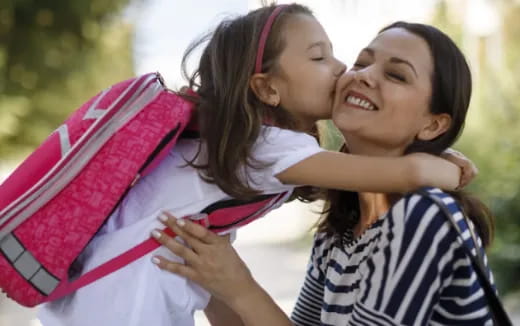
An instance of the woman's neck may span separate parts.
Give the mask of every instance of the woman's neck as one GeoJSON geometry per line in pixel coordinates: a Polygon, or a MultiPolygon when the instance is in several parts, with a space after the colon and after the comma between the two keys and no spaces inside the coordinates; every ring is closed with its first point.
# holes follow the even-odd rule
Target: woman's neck
{"type": "Polygon", "coordinates": [[[347,146],[350,153],[358,155],[374,156],[385,157],[395,157],[402,156],[406,147],[395,146],[391,146],[361,138],[355,137],[349,135],[343,134],[347,146]]]}
{"type": "MultiPolygon", "coordinates": [[[[387,213],[391,206],[400,198],[400,194],[378,193],[363,192],[358,194],[360,211],[360,219],[354,231],[355,236],[359,236],[383,215],[387,213]]],[[[350,153],[359,155],[378,156],[402,156],[403,150],[399,148],[385,148],[376,144],[351,137],[345,136],[350,153]]]]}
{"type": "Polygon", "coordinates": [[[362,192],[364,193],[358,193],[360,212],[360,219],[354,231],[354,236],[358,237],[382,216],[387,213],[393,204],[399,200],[401,196],[401,194],[377,193],[362,192]]]}
{"type": "Polygon", "coordinates": [[[371,193],[365,192],[358,194],[359,201],[360,215],[359,221],[354,231],[356,237],[360,235],[374,223],[379,217],[387,212],[390,207],[387,200],[387,195],[380,193],[371,193]]]}

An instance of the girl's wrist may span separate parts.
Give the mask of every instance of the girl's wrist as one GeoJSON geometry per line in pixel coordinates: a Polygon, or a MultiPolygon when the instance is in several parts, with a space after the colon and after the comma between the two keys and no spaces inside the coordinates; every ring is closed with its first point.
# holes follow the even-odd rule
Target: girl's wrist
{"type": "Polygon", "coordinates": [[[425,176],[423,172],[423,165],[422,158],[415,153],[413,154],[409,154],[404,156],[405,164],[401,164],[400,169],[401,172],[406,184],[404,191],[401,191],[401,193],[406,193],[420,187],[424,186],[425,180],[425,176]]]}

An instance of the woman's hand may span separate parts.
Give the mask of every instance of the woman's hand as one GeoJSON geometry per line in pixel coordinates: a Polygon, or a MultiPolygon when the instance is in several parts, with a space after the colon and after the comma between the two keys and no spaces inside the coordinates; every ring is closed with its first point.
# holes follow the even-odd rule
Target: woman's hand
{"type": "Polygon", "coordinates": [[[478,169],[474,163],[464,155],[460,152],[450,148],[449,148],[441,154],[441,157],[457,165],[461,170],[461,175],[459,183],[458,189],[462,188],[469,184],[476,176],[478,173],[478,169]]]}
{"type": "Polygon", "coordinates": [[[163,232],[156,230],[152,233],[156,240],[175,254],[185,260],[185,264],[173,262],[159,256],[154,257],[153,261],[162,269],[181,275],[200,285],[212,294],[231,306],[236,301],[249,292],[253,288],[258,286],[252,277],[250,271],[231,245],[228,236],[219,236],[199,225],[184,219],[178,219],[167,213],[163,213],[161,221],[183,239],[186,245],[182,244],[163,232]]]}
{"type": "MultiPolygon", "coordinates": [[[[219,325],[225,320],[233,317],[227,312],[224,317],[220,308],[215,311],[216,304],[224,304],[236,312],[245,326],[293,326],[285,314],[265,291],[256,283],[247,267],[230,244],[228,236],[219,236],[199,225],[183,219],[178,219],[167,213],[163,213],[160,218],[162,222],[183,239],[186,245],[182,244],[159,230],[154,230],[151,235],[164,246],[185,260],[185,264],[173,262],[159,256],[153,257],[153,262],[163,269],[183,276],[200,285],[222,302],[213,300],[213,307],[209,304],[206,314],[212,320],[212,324],[219,325]],[[218,319],[219,323],[213,323],[218,319]]],[[[234,325],[239,323],[233,321],[234,325]]]]}

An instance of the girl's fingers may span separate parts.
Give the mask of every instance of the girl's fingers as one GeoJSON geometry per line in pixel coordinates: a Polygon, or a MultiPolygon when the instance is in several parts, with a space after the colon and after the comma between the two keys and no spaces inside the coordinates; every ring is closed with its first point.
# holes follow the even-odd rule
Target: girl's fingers
{"type": "Polygon", "coordinates": [[[471,181],[477,174],[476,168],[474,165],[470,165],[466,168],[463,168],[462,176],[461,181],[461,187],[464,187],[468,185],[471,181]]]}
{"type": "Polygon", "coordinates": [[[471,182],[471,180],[475,178],[478,172],[478,171],[475,165],[471,162],[466,160],[461,163],[460,166],[462,170],[461,181],[461,187],[465,187],[467,185],[471,182]]]}
{"type": "Polygon", "coordinates": [[[179,275],[187,278],[193,281],[197,282],[198,279],[197,274],[193,268],[184,264],[170,261],[160,256],[155,256],[152,258],[152,262],[157,265],[160,269],[168,271],[179,275]]]}
{"type": "Polygon", "coordinates": [[[442,157],[455,164],[461,169],[461,175],[459,185],[457,189],[463,188],[472,181],[478,173],[478,170],[475,164],[461,153],[450,148],[445,151],[445,152],[441,154],[442,157]]]}

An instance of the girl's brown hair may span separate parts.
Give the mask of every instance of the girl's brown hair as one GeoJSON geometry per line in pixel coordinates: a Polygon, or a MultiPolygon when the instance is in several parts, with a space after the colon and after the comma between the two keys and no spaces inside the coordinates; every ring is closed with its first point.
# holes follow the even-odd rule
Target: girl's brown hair
{"type": "MultiPolygon", "coordinates": [[[[261,31],[271,13],[277,6],[271,5],[250,12],[244,16],[222,21],[213,32],[204,36],[190,45],[184,54],[182,61],[183,74],[189,80],[189,88],[197,93],[197,96],[182,95],[195,102],[201,139],[208,154],[203,164],[200,160],[188,162],[191,166],[198,168],[204,180],[217,184],[221,189],[232,197],[246,199],[259,193],[251,186],[247,171],[251,168],[256,169],[264,168],[270,162],[261,162],[251,156],[252,148],[260,134],[260,129],[264,121],[270,121],[281,128],[294,128],[294,123],[286,110],[271,107],[259,100],[250,88],[249,81],[254,72],[256,55],[261,31]],[[202,53],[198,67],[193,74],[187,74],[187,60],[204,42],[208,42],[202,53]]],[[[269,72],[276,68],[279,57],[285,46],[283,29],[286,22],[293,15],[298,14],[313,15],[309,8],[296,4],[285,6],[276,19],[266,41],[262,64],[262,72],[269,72]]]]}
{"type": "MultiPolygon", "coordinates": [[[[420,37],[427,42],[433,59],[432,92],[429,109],[432,114],[438,114],[445,113],[449,114],[452,120],[450,127],[445,133],[430,141],[424,141],[416,140],[406,149],[405,154],[416,152],[424,152],[436,155],[440,154],[449,147],[453,145],[463,130],[465,120],[470,101],[472,86],[471,72],[462,52],[448,36],[433,26],[421,24],[401,22],[396,22],[382,29],[380,33],[393,28],[401,28],[420,37]]],[[[359,221],[359,203],[357,193],[342,191],[329,191],[326,215],[318,226],[318,230],[341,238],[344,234],[352,231],[359,221]]],[[[459,203],[466,214],[474,223],[485,247],[492,242],[494,230],[494,219],[490,211],[479,199],[464,192],[449,192],[459,203]]]]}

